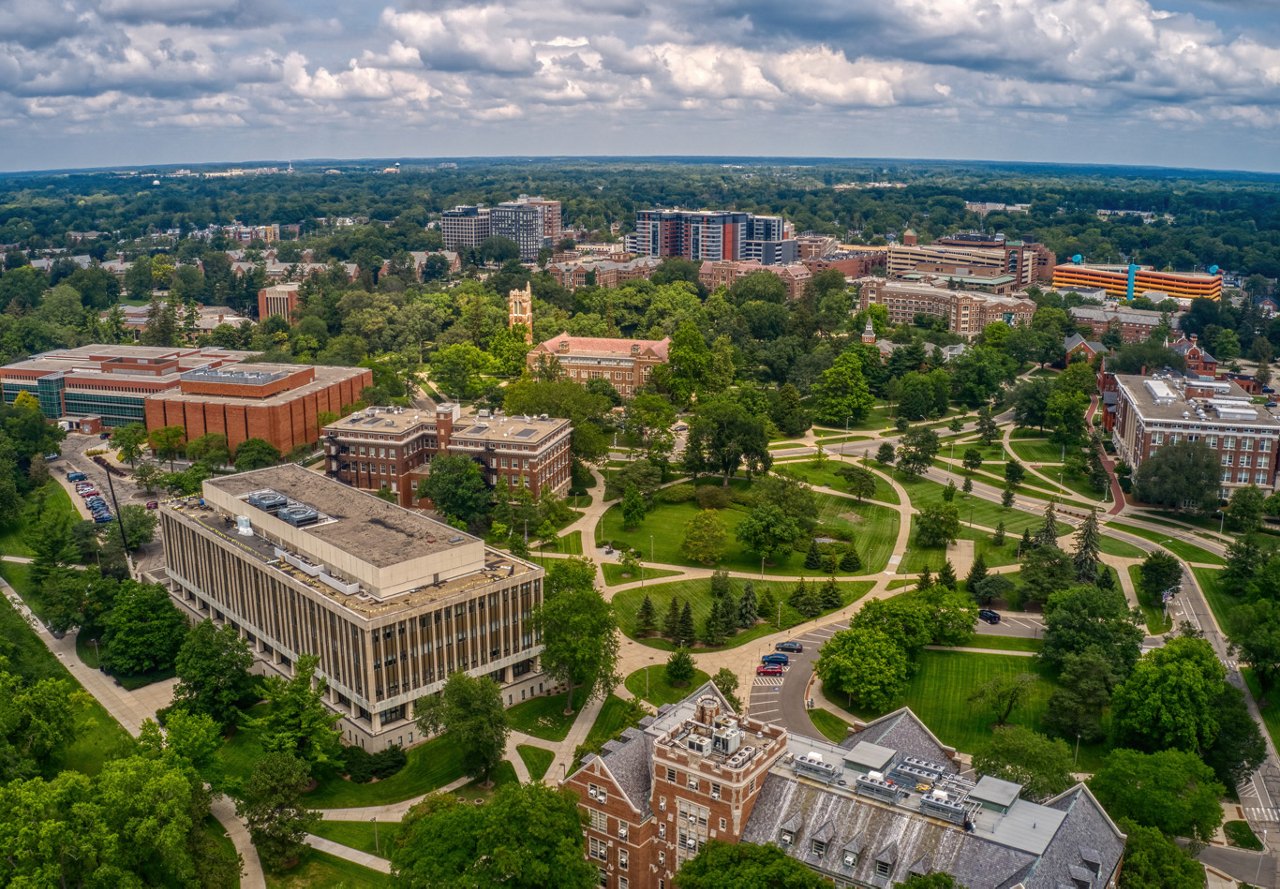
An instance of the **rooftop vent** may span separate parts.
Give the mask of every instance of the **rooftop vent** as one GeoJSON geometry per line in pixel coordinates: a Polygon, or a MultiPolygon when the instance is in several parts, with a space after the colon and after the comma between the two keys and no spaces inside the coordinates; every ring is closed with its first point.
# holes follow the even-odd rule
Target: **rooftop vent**
{"type": "Polygon", "coordinates": [[[245,516],[236,516],[237,535],[249,537],[254,535],[252,526],[249,517],[245,516]]]}
{"type": "Polygon", "coordinates": [[[251,493],[246,499],[249,504],[268,513],[275,514],[287,505],[287,498],[278,492],[270,490],[265,490],[251,493]]]}
{"type": "Polygon", "coordinates": [[[319,513],[309,506],[297,505],[279,511],[278,517],[284,521],[296,527],[301,527],[313,524],[319,521],[319,513]]]}

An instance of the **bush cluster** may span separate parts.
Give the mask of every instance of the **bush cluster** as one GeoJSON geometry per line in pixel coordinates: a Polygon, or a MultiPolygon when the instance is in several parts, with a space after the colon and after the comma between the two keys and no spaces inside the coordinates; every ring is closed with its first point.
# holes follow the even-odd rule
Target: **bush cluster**
{"type": "Polygon", "coordinates": [[[399,772],[407,764],[407,757],[400,745],[393,745],[379,752],[371,754],[362,748],[353,746],[344,749],[344,762],[349,780],[355,783],[367,783],[375,779],[385,779],[399,772]]]}

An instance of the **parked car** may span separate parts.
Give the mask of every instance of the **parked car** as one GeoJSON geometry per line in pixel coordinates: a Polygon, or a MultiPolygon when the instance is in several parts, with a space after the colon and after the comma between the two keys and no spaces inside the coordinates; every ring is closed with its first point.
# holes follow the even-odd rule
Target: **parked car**
{"type": "Polygon", "coordinates": [[[992,609],[981,609],[978,613],[979,619],[991,625],[994,625],[1000,623],[1001,619],[1000,615],[992,609]]]}
{"type": "Polygon", "coordinates": [[[95,515],[93,520],[96,524],[100,524],[110,522],[113,518],[108,514],[99,514],[95,515]]]}
{"type": "Polygon", "coordinates": [[[800,653],[803,651],[803,646],[799,641],[790,640],[777,643],[774,650],[781,652],[800,653]]]}
{"type": "Polygon", "coordinates": [[[756,675],[769,676],[780,676],[784,674],[784,669],[781,665],[771,664],[762,664],[757,666],[756,671],[756,675]]]}
{"type": "Polygon", "coordinates": [[[761,659],[762,663],[768,665],[774,665],[785,666],[789,665],[789,659],[786,654],[778,653],[765,654],[761,659]]]}
{"type": "Polygon", "coordinates": [[[106,440],[110,438],[111,434],[110,432],[102,432],[99,436],[100,440],[106,440]]]}
{"type": "Polygon", "coordinates": [[[87,478],[86,474],[80,471],[68,471],[66,475],[67,480],[71,482],[76,482],[85,481],[87,478]]]}
{"type": "Polygon", "coordinates": [[[60,453],[55,452],[44,455],[45,462],[51,462],[56,460],[60,458],[60,453]]]}
{"type": "Polygon", "coordinates": [[[147,501],[145,505],[147,510],[154,510],[158,508],[158,501],[154,500],[149,500],[151,501],[147,501]]]}

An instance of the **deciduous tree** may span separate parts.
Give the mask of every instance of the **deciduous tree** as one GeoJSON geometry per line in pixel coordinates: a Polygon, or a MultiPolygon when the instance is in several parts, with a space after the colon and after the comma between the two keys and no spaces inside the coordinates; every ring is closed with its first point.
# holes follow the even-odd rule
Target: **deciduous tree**
{"type": "Polygon", "coordinates": [[[825,687],[845,695],[850,705],[870,712],[884,712],[905,692],[909,667],[908,656],[897,640],[878,629],[858,627],[838,632],[823,646],[816,667],[825,687]]]}
{"type": "Polygon", "coordinates": [[[421,731],[428,735],[443,731],[448,732],[451,745],[456,745],[462,750],[462,765],[466,774],[481,781],[487,786],[492,786],[492,771],[503,758],[510,729],[499,686],[491,677],[472,677],[461,671],[451,675],[440,693],[419,699],[415,705],[415,720],[421,731]]]}
{"type": "Polygon", "coordinates": [[[207,714],[224,728],[233,724],[239,715],[238,704],[248,696],[254,684],[249,671],[253,663],[253,655],[246,641],[240,638],[235,628],[228,623],[218,628],[208,619],[189,629],[175,658],[175,668],[178,679],[174,689],[174,704],[191,712],[207,714]]]}
{"type": "Polygon", "coordinates": [[[309,767],[306,762],[287,752],[268,752],[258,759],[236,805],[237,814],[245,820],[255,847],[269,870],[277,871],[286,869],[296,861],[306,847],[303,841],[310,829],[319,819],[319,814],[306,808],[301,798],[310,781],[309,767]]]}
{"type": "Polygon", "coordinates": [[[542,665],[545,672],[568,687],[566,713],[573,712],[575,689],[584,688],[586,700],[608,693],[617,683],[616,669],[618,654],[617,621],[611,604],[605,601],[591,584],[546,593],[543,605],[535,611],[534,618],[543,635],[542,665]]]}
{"type": "Polygon", "coordinates": [[[998,727],[989,742],[974,753],[973,766],[976,772],[1020,784],[1029,799],[1039,802],[1061,793],[1074,783],[1072,751],[1064,741],[1051,739],[1023,726],[998,727]]]}
{"type": "Polygon", "coordinates": [[[695,857],[683,864],[675,879],[676,889],[724,889],[735,886],[775,887],[779,889],[822,889],[830,884],[819,875],[801,862],[790,857],[778,846],[747,843],[728,843],[712,840],[703,846],[695,857]]]}
{"type": "Polygon", "coordinates": [[[1108,755],[1103,765],[1089,782],[1090,788],[1113,818],[1126,818],[1159,830],[1168,837],[1188,837],[1206,842],[1211,839],[1222,820],[1221,800],[1226,790],[1215,778],[1212,770],[1193,753],[1179,750],[1166,750],[1153,753],[1144,753],[1130,749],[1115,749],[1108,755]]]}

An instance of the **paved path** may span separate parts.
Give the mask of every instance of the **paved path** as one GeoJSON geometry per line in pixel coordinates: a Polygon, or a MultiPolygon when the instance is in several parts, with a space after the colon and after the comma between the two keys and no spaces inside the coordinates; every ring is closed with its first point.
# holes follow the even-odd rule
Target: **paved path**
{"type": "MultiPolygon", "coordinates": [[[[414,806],[431,794],[423,794],[402,801],[366,807],[334,808],[319,809],[321,820],[348,821],[369,821],[375,817],[381,821],[399,821],[414,806]]],[[[449,793],[469,784],[472,779],[464,776],[430,793],[449,793]]]]}
{"type": "Polygon", "coordinates": [[[242,860],[242,868],[240,882],[240,889],[265,889],[266,884],[260,860],[256,849],[253,845],[246,824],[236,815],[234,802],[227,797],[219,795],[214,798],[211,804],[211,812],[227,832],[242,860]]]}
{"type": "Polygon", "coordinates": [[[390,874],[391,866],[388,860],[363,851],[352,848],[312,834],[307,834],[303,840],[310,847],[361,865],[367,868],[386,874],[390,874]]]}

